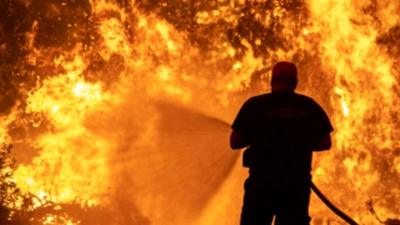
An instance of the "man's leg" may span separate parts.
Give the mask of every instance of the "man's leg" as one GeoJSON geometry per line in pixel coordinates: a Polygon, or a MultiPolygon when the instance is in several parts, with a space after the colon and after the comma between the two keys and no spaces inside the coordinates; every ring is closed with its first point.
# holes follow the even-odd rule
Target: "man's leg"
{"type": "Polygon", "coordinates": [[[265,192],[266,190],[249,178],[245,181],[245,192],[242,209],[240,225],[270,225],[272,221],[273,217],[273,213],[271,207],[268,206],[268,198],[265,196],[269,196],[265,192]]]}
{"type": "Polygon", "coordinates": [[[308,212],[309,203],[310,195],[310,189],[307,185],[299,187],[294,187],[283,191],[277,201],[279,204],[275,221],[275,225],[309,225],[311,219],[308,212]]]}

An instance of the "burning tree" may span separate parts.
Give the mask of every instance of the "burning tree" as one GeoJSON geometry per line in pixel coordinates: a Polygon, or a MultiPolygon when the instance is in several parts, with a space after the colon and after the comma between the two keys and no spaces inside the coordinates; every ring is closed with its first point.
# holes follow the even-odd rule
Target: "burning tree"
{"type": "Polygon", "coordinates": [[[21,195],[20,191],[12,180],[13,172],[15,169],[15,162],[11,156],[11,151],[12,145],[3,145],[0,151],[0,224],[13,224],[15,213],[16,215],[17,208],[16,203],[21,201],[21,195]]]}
{"type": "Polygon", "coordinates": [[[68,221],[72,222],[74,220],[61,210],[61,206],[49,201],[41,199],[30,193],[22,193],[15,182],[14,176],[14,172],[16,168],[16,162],[12,154],[12,145],[7,144],[3,144],[0,150],[0,224],[5,225],[38,225],[50,223],[64,224],[68,221]]]}

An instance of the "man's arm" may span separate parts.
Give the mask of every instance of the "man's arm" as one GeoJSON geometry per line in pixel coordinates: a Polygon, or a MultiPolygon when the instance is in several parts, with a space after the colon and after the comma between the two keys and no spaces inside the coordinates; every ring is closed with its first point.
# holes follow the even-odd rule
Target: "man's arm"
{"type": "Polygon", "coordinates": [[[322,137],[322,138],[317,141],[316,145],[315,145],[313,150],[316,151],[322,151],[330,149],[332,145],[331,136],[330,138],[330,133],[327,134],[322,137]]]}
{"type": "Polygon", "coordinates": [[[245,147],[249,145],[247,138],[240,132],[236,130],[232,130],[232,132],[230,136],[230,145],[233,150],[237,150],[245,147]]]}

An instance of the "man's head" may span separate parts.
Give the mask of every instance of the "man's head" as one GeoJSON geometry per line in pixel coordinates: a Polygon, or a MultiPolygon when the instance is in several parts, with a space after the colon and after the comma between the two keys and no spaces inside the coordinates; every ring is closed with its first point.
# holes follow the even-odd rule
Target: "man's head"
{"type": "Polygon", "coordinates": [[[271,83],[272,91],[293,91],[296,89],[297,83],[297,70],[295,64],[294,64],[290,62],[286,62],[282,61],[275,64],[275,66],[273,67],[271,83]]]}

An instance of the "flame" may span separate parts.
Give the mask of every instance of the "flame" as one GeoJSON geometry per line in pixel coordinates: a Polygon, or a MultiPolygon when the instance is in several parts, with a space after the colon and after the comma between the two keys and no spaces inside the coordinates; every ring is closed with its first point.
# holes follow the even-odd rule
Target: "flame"
{"type": "MultiPolygon", "coordinates": [[[[386,175],[383,168],[379,168],[379,160],[387,160],[389,168],[393,165],[390,152],[399,145],[394,134],[397,126],[391,115],[393,112],[391,107],[396,101],[396,95],[394,89],[399,74],[392,69],[395,61],[388,55],[383,47],[378,45],[376,41],[382,31],[393,24],[392,16],[397,17],[394,13],[379,17],[380,23],[376,23],[372,15],[363,13],[362,9],[367,7],[369,3],[365,2],[358,4],[346,1],[309,1],[308,4],[312,13],[313,26],[320,36],[319,49],[326,72],[334,75],[334,83],[336,95],[331,98],[331,102],[336,102],[343,107],[337,107],[334,112],[334,121],[336,130],[335,137],[336,148],[334,154],[324,162],[329,165],[336,164],[337,166],[325,169],[334,174],[338,167],[344,166],[346,173],[346,185],[350,184],[351,188],[361,194],[347,196],[346,200],[353,202],[360,202],[359,206],[352,206],[352,213],[356,214],[364,209],[362,203],[385,193],[396,196],[399,190],[396,186],[387,185],[383,190],[380,186],[384,179],[396,179],[399,174],[386,175]]],[[[375,6],[381,11],[391,12],[392,8],[399,8],[399,4],[391,4],[387,2],[375,6]]],[[[379,208],[380,214],[389,217],[395,217],[396,212],[390,213],[390,204],[396,204],[389,201],[386,210],[379,208]]],[[[359,223],[372,224],[374,219],[359,215],[359,223]]],[[[335,193],[339,191],[326,187],[335,193]]]]}
{"type": "MultiPolygon", "coordinates": [[[[20,163],[14,177],[23,192],[33,193],[39,198],[35,204],[38,208],[46,199],[62,204],[77,204],[88,209],[130,207],[131,214],[127,215],[120,210],[115,210],[115,224],[181,224],[237,224],[242,197],[241,186],[245,175],[238,161],[205,203],[194,206],[199,212],[168,213],[168,209],[176,205],[156,205],[172,196],[161,196],[162,190],[152,193],[140,192],[147,181],[154,182],[155,190],[162,184],[152,180],[152,175],[146,162],[155,160],[168,169],[156,144],[160,135],[160,119],[162,112],[158,110],[155,102],[171,102],[202,113],[231,121],[241,103],[249,96],[267,91],[272,65],[279,60],[295,61],[299,66],[299,91],[314,97],[326,108],[334,125],[334,150],[316,157],[313,175],[316,183],[362,224],[377,224],[376,218],[366,210],[365,203],[372,199],[381,218],[398,218],[400,162],[398,134],[398,113],[394,106],[399,104],[399,83],[398,56],[391,46],[393,41],[379,42],[385,34],[390,34],[400,22],[400,3],[391,1],[305,1],[212,1],[200,3],[184,1],[162,1],[156,5],[147,1],[123,1],[91,0],[84,3],[42,3],[48,9],[45,16],[34,18],[23,35],[25,41],[20,49],[26,49],[27,54],[14,60],[20,74],[27,74],[27,81],[17,85],[16,101],[2,117],[0,124],[0,141],[16,143],[17,152],[31,152],[28,162],[20,163]],[[61,44],[51,42],[65,37],[61,44]],[[136,166],[134,171],[127,171],[132,165],[136,166]]],[[[315,224],[339,224],[318,200],[313,199],[311,207],[315,224]]],[[[85,220],[79,221],[49,215],[42,224],[85,224],[85,220]]],[[[0,38],[0,54],[11,45],[0,38]]],[[[21,7],[37,7],[33,1],[24,1],[21,7]]],[[[191,197],[196,191],[181,190],[191,197]]],[[[0,35],[4,28],[0,22],[0,35]]],[[[0,63],[1,68],[10,66],[0,63]]]]}
{"type": "Polygon", "coordinates": [[[92,113],[99,110],[111,97],[104,91],[101,83],[90,83],[84,80],[82,75],[84,64],[81,58],[77,56],[70,61],[60,58],[55,60],[66,69],[67,73],[55,75],[43,81],[39,88],[32,91],[27,99],[26,113],[36,115],[40,120],[34,122],[33,126],[49,126],[49,131],[39,136],[35,143],[35,147],[40,150],[40,155],[34,159],[30,165],[20,166],[16,172],[17,181],[22,189],[34,193],[41,199],[47,198],[52,201],[64,203],[80,199],[82,204],[93,205],[99,204],[99,195],[105,194],[108,185],[106,181],[110,173],[106,169],[108,153],[111,144],[105,139],[94,134],[84,126],[85,119],[92,113]],[[94,173],[95,177],[83,179],[80,175],[94,173]],[[93,156],[93,160],[87,160],[93,156]]]}

